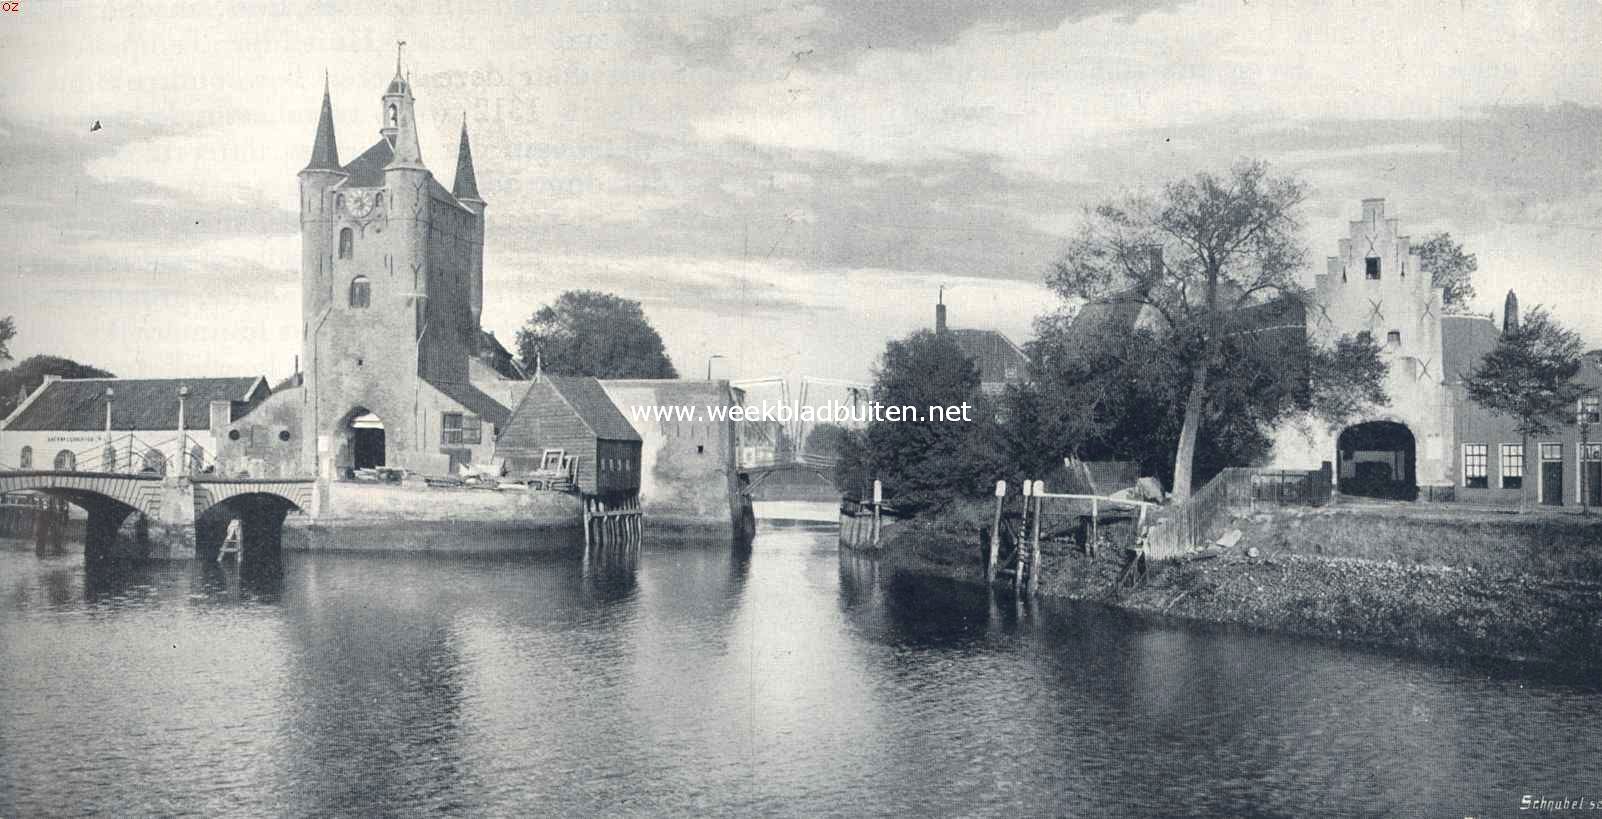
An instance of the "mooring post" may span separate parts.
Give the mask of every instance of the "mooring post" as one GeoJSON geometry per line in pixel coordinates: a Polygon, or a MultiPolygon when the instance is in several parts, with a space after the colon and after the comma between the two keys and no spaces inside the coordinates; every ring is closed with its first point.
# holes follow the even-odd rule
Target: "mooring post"
{"type": "Polygon", "coordinates": [[[990,531],[988,547],[988,554],[985,566],[987,584],[994,582],[999,554],[1000,528],[1004,501],[1007,489],[1006,480],[998,480],[995,489],[995,502],[992,525],[990,531]]]}
{"type": "Polygon", "coordinates": [[[591,511],[591,499],[585,497],[582,502],[582,520],[584,535],[584,544],[586,553],[591,545],[591,526],[592,522],[591,511]]]}
{"type": "Polygon", "coordinates": [[[1034,491],[1036,509],[1032,529],[1032,541],[1029,578],[1029,590],[1030,596],[1036,594],[1038,589],[1041,560],[1040,538],[1045,486],[1044,481],[1036,481],[1034,491]]]}
{"type": "Polygon", "coordinates": [[[876,478],[873,485],[873,512],[872,535],[872,543],[875,547],[879,546],[881,527],[881,514],[880,509],[882,502],[882,482],[876,478]]]}
{"type": "Polygon", "coordinates": [[[1029,529],[1034,485],[1032,480],[1026,478],[1023,483],[1024,517],[1019,532],[1019,538],[1014,551],[1014,577],[1013,582],[1015,594],[1021,590],[1023,581],[1025,554],[1023,539],[1027,537],[1029,529]]]}
{"type": "Polygon", "coordinates": [[[1095,557],[1099,534],[1099,505],[1096,497],[1091,497],[1092,512],[1090,529],[1085,548],[1085,553],[1090,556],[1095,557]]]}

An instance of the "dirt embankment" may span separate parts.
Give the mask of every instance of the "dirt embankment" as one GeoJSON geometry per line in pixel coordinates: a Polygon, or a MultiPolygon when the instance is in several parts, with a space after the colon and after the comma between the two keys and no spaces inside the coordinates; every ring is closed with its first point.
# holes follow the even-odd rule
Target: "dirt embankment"
{"type": "MultiPolygon", "coordinates": [[[[1120,594],[1116,587],[1123,556],[1113,549],[1091,559],[1067,542],[1043,544],[1041,595],[1103,603],[1138,612],[1449,655],[1489,657],[1602,668],[1602,521],[1555,517],[1512,520],[1494,513],[1452,510],[1444,514],[1402,507],[1385,510],[1314,510],[1246,516],[1235,521],[1246,535],[1237,547],[1214,559],[1154,562],[1144,584],[1120,594]],[[1259,557],[1245,557],[1253,545],[1259,557]]],[[[912,571],[983,583],[979,513],[959,509],[931,520],[910,522],[885,546],[885,562],[912,571]]]]}

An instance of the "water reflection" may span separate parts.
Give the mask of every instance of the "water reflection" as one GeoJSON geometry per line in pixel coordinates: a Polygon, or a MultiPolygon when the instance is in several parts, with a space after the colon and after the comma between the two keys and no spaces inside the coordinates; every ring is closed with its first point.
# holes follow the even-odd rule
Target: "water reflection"
{"type": "Polygon", "coordinates": [[[151,563],[87,569],[74,556],[36,558],[29,546],[0,550],[0,706],[8,765],[0,766],[0,810],[29,816],[71,805],[88,813],[349,815],[437,812],[497,815],[626,814],[1119,814],[1506,813],[1522,792],[1560,791],[1593,782],[1602,738],[1576,729],[1602,716],[1602,683],[1497,666],[1463,666],[1230,630],[1163,626],[1095,606],[1026,605],[1009,594],[895,573],[860,555],[839,555],[829,534],[765,531],[752,549],[680,543],[585,555],[581,546],[532,557],[449,558],[289,553],[278,563],[151,563]]]}

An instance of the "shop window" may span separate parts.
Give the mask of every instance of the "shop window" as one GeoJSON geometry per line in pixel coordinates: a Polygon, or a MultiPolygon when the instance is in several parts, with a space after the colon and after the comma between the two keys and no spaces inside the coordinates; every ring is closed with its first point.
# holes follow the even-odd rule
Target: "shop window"
{"type": "Polygon", "coordinates": [[[1381,278],[1381,259],[1378,257],[1367,257],[1365,260],[1365,274],[1367,279],[1372,280],[1377,280],[1381,278]]]}
{"type": "Polygon", "coordinates": [[[340,230],[338,244],[338,256],[342,259],[350,259],[353,255],[353,232],[351,228],[347,227],[340,230]]]}
{"type": "Polygon", "coordinates": [[[1501,487],[1505,489],[1515,489],[1522,488],[1522,479],[1524,472],[1524,451],[1521,444],[1500,444],[1500,459],[1501,487]]]}
{"type": "Polygon", "coordinates": [[[1464,487],[1468,488],[1488,488],[1488,444],[1463,444],[1464,487]]]}
{"type": "Polygon", "coordinates": [[[370,282],[366,276],[357,276],[351,281],[349,299],[350,307],[361,309],[369,308],[370,300],[370,282]]]}

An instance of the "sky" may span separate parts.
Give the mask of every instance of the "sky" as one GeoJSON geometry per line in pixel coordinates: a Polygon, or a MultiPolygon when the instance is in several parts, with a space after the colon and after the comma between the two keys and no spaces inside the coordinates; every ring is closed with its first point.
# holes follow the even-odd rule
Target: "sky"
{"type": "Polygon", "coordinates": [[[931,324],[937,290],[943,286],[952,326],[996,328],[1023,343],[1036,316],[1061,306],[1041,280],[1090,205],[1251,156],[1311,184],[1304,237],[1315,261],[1331,253],[1365,197],[1381,197],[1414,238],[1447,230],[1479,258],[1478,308],[1498,310],[1508,289],[1602,344],[1602,3],[1110,2],[896,0],[740,3],[717,0],[516,2],[83,3],[51,0],[0,17],[0,314],[17,317],[13,354],[58,353],[129,376],[288,375],[299,346],[297,171],[307,163],[327,71],[343,161],[377,141],[380,95],[394,71],[396,40],[405,40],[427,164],[448,188],[464,114],[487,212],[484,325],[509,345],[526,317],[567,288],[589,287],[640,300],[682,373],[735,378],[867,378],[886,340],[931,324]]]}

